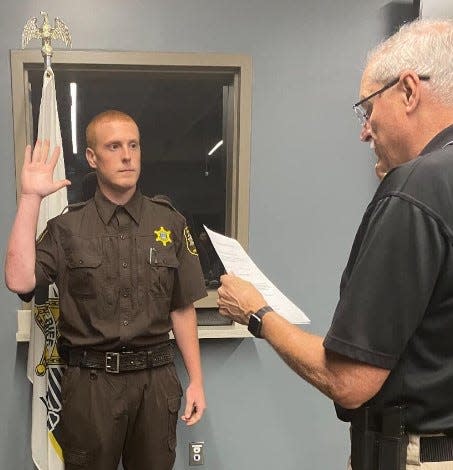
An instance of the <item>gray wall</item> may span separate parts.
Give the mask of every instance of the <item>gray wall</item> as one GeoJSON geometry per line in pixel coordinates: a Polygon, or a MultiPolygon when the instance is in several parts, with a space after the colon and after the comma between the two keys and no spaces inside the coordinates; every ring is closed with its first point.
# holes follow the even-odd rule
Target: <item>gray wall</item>
{"type": "MultiPolygon", "coordinates": [[[[71,27],[74,48],[243,53],[252,55],[254,81],[253,90],[250,252],[269,277],[306,311],[312,321],[309,331],[319,334],[326,333],[337,300],[339,279],[363,211],[376,186],[373,170],[374,160],[368,148],[358,142],[359,129],[350,105],[356,101],[362,63],[368,48],[393,29],[394,24],[411,13],[409,2],[398,3],[375,0],[141,0],[62,0],[58,1],[2,0],[0,7],[0,110],[0,186],[2,193],[0,236],[2,259],[15,208],[15,193],[9,60],[9,49],[19,48],[24,21],[44,8],[52,17],[61,16],[71,27]]],[[[290,371],[264,341],[246,340],[206,340],[202,342],[202,354],[209,407],[202,423],[189,429],[180,424],[176,470],[187,469],[187,441],[206,441],[206,470],[342,469],[348,454],[347,425],[337,422],[331,402],[290,371]]],[[[30,388],[25,377],[27,346],[15,343],[17,299],[1,285],[0,296],[3,311],[0,344],[0,469],[33,469],[29,448],[30,418],[30,388]]]]}

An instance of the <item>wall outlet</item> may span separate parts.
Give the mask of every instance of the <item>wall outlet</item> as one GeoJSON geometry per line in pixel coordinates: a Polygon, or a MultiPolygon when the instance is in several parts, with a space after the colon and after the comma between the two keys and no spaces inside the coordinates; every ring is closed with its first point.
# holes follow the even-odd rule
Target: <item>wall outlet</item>
{"type": "Polygon", "coordinates": [[[189,466],[197,466],[204,465],[204,442],[189,442],[189,466]]]}

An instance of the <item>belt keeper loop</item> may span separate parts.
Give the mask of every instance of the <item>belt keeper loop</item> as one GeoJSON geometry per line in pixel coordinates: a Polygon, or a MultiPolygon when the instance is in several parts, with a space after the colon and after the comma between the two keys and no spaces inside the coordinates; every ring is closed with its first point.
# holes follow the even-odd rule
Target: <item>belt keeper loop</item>
{"type": "Polygon", "coordinates": [[[153,352],[149,350],[147,351],[146,352],[146,360],[147,364],[151,365],[152,368],[154,365],[154,363],[153,352]]]}

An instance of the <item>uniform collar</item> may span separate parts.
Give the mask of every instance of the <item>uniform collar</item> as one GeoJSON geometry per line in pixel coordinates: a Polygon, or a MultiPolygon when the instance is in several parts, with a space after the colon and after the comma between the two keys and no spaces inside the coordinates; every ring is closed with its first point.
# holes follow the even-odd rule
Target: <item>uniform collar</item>
{"type": "Polygon", "coordinates": [[[424,148],[419,155],[422,155],[433,152],[435,150],[440,149],[449,144],[453,139],[453,124],[443,130],[434,137],[424,148]]]}
{"type": "MultiPolygon", "coordinates": [[[[94,199],[98,213],[104,224],[108,225],[118,205],[110,201],[101,191],[98,186],[95,194],[94,199]]],[[[138,224],[140,223],[141,210],[143,197],[139,189],[137,189],[131,198],[123,207],[133,220],[138,224]]]]}

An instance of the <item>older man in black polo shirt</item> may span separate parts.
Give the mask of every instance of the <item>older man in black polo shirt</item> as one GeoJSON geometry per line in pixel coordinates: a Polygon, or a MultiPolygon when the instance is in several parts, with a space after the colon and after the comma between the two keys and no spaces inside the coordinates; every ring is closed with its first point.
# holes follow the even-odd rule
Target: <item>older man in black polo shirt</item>
{"type": "Polygon", "coordinates": [[[373,147],[377,156],[376,173],[382,181],[362,220],[341,283],[341,293],[331,327],[325,338],[309,334],[290,324],[268,306],[263,298],[251,285],[232,275],[223,276],[219,302],[220,312],[248,326],[254,334],[265,338],[295,371],[334,401],[339,418],[352,423],[352,470],[435,469],[453,469],[453,421],[453,340],[453,21],[417,21],[405,26],[370,53],[362,79],[360,92],[361,100],[353,106],[362,124],[361,139],[373,147]]]}

